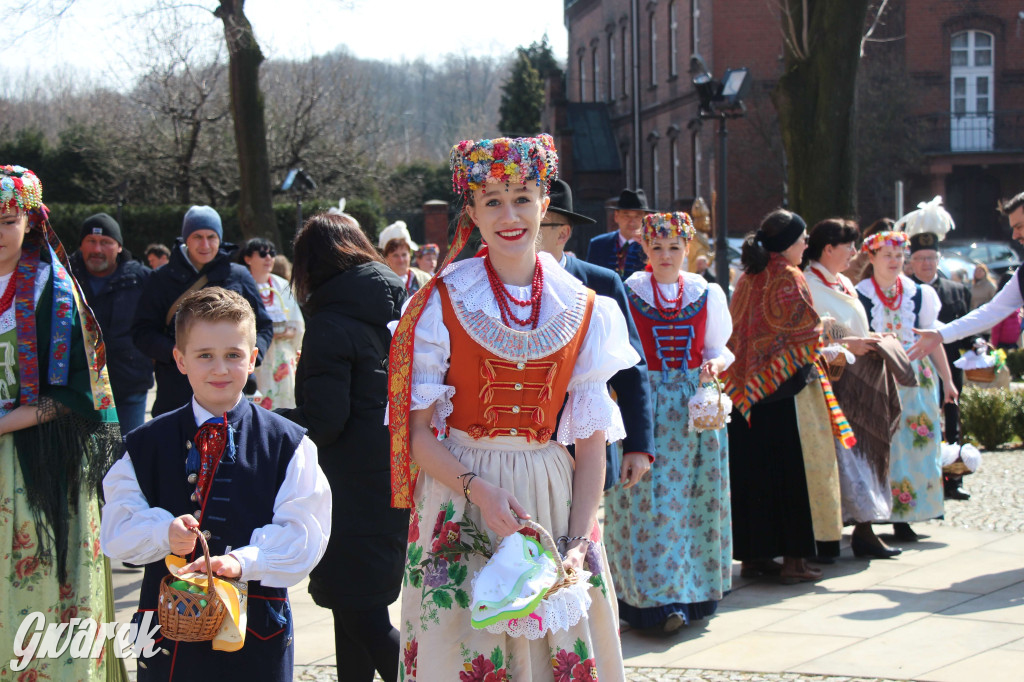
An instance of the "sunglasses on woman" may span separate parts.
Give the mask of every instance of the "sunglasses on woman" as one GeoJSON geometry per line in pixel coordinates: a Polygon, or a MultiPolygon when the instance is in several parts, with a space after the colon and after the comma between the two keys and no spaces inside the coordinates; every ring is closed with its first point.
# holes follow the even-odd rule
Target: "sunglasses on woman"
{"type": "Polygon", "coordinates": [[[275,257],[277,254],[275,249],[271,248],[272,249],[265,249],[255,250],[249,253],[248,255],[258,254],[262,259],[268,256],[275,257]]]}

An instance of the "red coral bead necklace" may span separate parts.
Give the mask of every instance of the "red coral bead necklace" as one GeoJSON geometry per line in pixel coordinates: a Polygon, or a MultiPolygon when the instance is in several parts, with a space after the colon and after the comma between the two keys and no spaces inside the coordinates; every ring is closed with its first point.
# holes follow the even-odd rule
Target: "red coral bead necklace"
{"type": "Polygon", "coordinates": [[[676,317],[681,310],[684,291],[683,275],[679,274],[677,282],[678,288],[678,296],[675,298],[664,298],[666,305],[662,305],[662,297],[659,289],[659,285],[652,272],[650,277],[653,294],[653,300],[655,307],[663,317],[676,317]]]}
{"type": "Polygon", "coordinates": [[[903,287],[901,278],[897,277],[895,285],[895,293],[890,296],[885,294],[874,277],[871,277],[874,288],[876,294],[885,307],[893,311],[897,310],[901,306],[903,293],[903,287]]]}
{"type": "Polygon", "coordinates": [[[11,307],[15,295],[17,272],[13,271],[6,287],[0,299],[0,313],[4,312],[11,307]]]}
{"type": "Polygon", "coordinates": [[[513,327],[512,322],[519,326],[536,329],[538,325],[544,278],[542,265],[540,259],[536,257],[535,269],[532,281],[532,289],[530,298],[526,300],[520,300],[510,294],[494,269],[489,256],[484,257],[485,268],[490,286],[497,302],[503,323],[509,327],[513,327]],[[521,319],[514,314],[512,308],[513,304],[519,307],[530,307],[530,314],[526,319],[521,319]]]}

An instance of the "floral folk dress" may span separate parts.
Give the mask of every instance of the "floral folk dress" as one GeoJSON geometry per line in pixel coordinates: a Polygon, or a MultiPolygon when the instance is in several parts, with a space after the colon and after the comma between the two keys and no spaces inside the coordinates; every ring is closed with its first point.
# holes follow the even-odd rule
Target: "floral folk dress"
{"type": "MultiPolygon", "coordinates": [[[[38,554],[38,515],[28,503],[23,475],[13,434],[0,434],[0,606],[0,680],[73,680],[77,682],[112,679],[123,673],[122,662],[108,660],[109,647],[102,649],[98,658],[73,657],[66,652],[58,658],[33,658],[22,671],[14,672],[10,666],[18,628],[29,614],[41,613],[46,624],[69,623],[72,618],[93,619],[100,623],[113,622],[113,603],[108,590],[108,569],[100,547],[100,515],[98,490],[82,484],[77,495],[77,509],[68,509],[68,530],[69,540],[66,581],[60,583],[52,556],[41,559],[38,554]]],[[[13,306],[0,316],[0,415],[15,407],[19,392],[18,347],[13,306]]],[[[48,278],[49,267],[40,266],[36,291],[37,301],[48,278]]],[[[9,277],[0,277],[0,291],[7,285],[9,277]]]]}
{"type": "Polygon", "coordinates": [[[646,352],[655,426],[655,459],[649,474],[628,490],[618,484],[606,493],[606,541],[622,618],[635,628],[657,627],[670,613],[679,612],[687,622],[714,614],[719,600],[732,588],[732,542],[727,429],[699,432],[688,429],[689,401],[698,387],[700,366],[706,361],[722,357],[729,366],[734,355],[725,347],[733,329],[725,294],[717,284],[708,284],[702,276],[685,272],[682,293],[677,285],[658,284],[661,301],[684,295],[679,313],[667,316],[654,305],[652,274],[638,271],[625,282],[630,308],[646,352]]]}
{"type": "MultiPolygon", "coordinates": [[[[936,372],[929,357],[912,362],[919,386],[915,387],[898,386],[903,411],[901,426],[892,443],[890,465],[890,485],[892,496],[891,522],[914,522],[937,518],[943,514],[943,486],[940,455],[941,431],[941,407],[936,372]]],[[[927,284],[919,285],[901,273],[902,297],[894,311],[886,306],[877,295],[872,277],[861,281],[856,288],[866,311],[872,331],[880,333],[894,333],[907,350],[916,341],[913,328],[930,329],[935,327],[941,303],[935,290],[927,284]]]]}
{"type": "MultiPolygon", "coordinates": [[[[580,282],[563,271],[549,255],[543,253],[544,288],[537,330],[514,329],[504,326],[480,257],[449,265],[427,303],[416,328],[412,380],[412,409],[433,409],[433,425],[444,437],[442,442],[471,472],[512,492],[533,518],[556,537],[568,534],[574,463],[563,445],[603,429],[610,441],[625,436],[618,409],[607,393],[606,382],[614,373],[640,360],[628,342],[624,318],[612,299],[594,296],[580,282]],[[567,384],[568,401],[555,435],[551,427],[563,399],[558,376],[567,384]],[[475,353],[458,355],[468,344],[475,353]],[[538,407],[547,401],[553,412],[538,407]]],[[[595,542],[586,569],[593,572],[589,593],[593,601],[587,616],[567,630],[550,631],[539,640],[498,635],[471,627],[469,608],[473,577],[487,561],[481,554],[450,552],[457,542],[497,547],[499,539],[488,532],[478,508],[422,470],[416,482],[402,595],[400,680],[439,682],[518,680],[624,680],[615,597],[596,525],[591,535],[595,542]]],[[[531,287],[507,287],[510,295],[529,300],[531,287]]]]}
{"type": "Polygon", "coordinates": [[[257,283],[263,305],[274,324],[275,335],[290,327],[296,329],[296,335],[291,339],[275,338],[266,352],[264,361],[254,371],[261,398],[256,402],[267,409],[295,408],[295,372],[304,330],[304,323],[302,313],[290,290],[288,282],[279,276],[271,274],[267,283],[257,283]]]}

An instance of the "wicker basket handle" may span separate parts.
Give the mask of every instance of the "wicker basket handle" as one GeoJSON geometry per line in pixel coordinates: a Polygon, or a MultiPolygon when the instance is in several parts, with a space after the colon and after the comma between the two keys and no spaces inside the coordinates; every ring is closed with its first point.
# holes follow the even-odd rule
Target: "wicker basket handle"
{"type": "Polygon", "coordinates": [[[566,578],[565,571],[560,558],[560,554],[553,538],[549,532],[541,525],[529,519],[520,519],[524,526],[533,530],[539,534],[541,543],[553,556],[556,564],[558,579],[556,584],[562,583],[566,578]]]}
{"type": "Polygon", "coordinates": [[[214,591],[214,578],[212,569],[210,552],[206,538],[201,531],[196,527],[189,529],[196,534],[201,544],[206,562],[207,576],[208,577],[207,592],[208,596],[213,595],[214,591]]]}

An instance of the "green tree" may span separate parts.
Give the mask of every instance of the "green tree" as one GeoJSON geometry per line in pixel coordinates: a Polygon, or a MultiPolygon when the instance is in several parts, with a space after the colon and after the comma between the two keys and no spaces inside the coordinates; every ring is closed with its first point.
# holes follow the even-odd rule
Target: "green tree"
{"type": "Polygon", "coordinates": [[[561,75],[562,71],[550,45],[547,34],[545,34],[540,42],[534,42],[524,50],[531,63],[537,71],[542,81],[553,75],[561,75]]]}
{"type": "Polygon", "coordinates": [[[781,20],[784,37],[784,71],[772,95],[779,117],[782,139],[787,158],[790,208],[803,216],[809,225],[829,216],[854,216],[856,212],[856,169],[855,120],[857,75],[865,26],[870,0],[781,0],[781,20]]]}
{"type": "Polygon", "coordinates": [[[504,136],[529,136],[540,132],[542,107],[544,102],[544,88],[538,71],[531,62],[528,52],[523,48],[518,48],[516,62],[507,81],[502,88],[503,93],[499,110],[500,116],[499,128],[504,136]]]}

